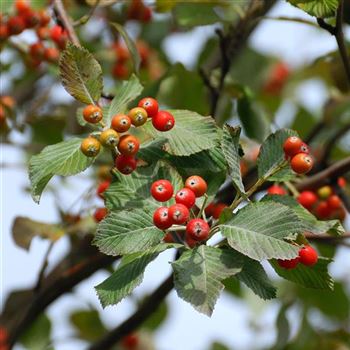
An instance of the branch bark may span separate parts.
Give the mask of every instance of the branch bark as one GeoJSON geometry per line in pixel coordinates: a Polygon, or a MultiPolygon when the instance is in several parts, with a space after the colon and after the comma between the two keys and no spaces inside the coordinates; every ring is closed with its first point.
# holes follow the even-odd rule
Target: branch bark
{"type": "Polygon", "coordinates": [[[173,274],[171,274],[142,304],[135,313],[117,327],[109,332],[101,339],[89,347],[88,350],[106,350],[111,348],[115,344],[120,341],[123,337],[127,335],[131,332],[139,327],[150,315],[156,311],[159,306],[166,297],[173,287],[173,274]]]}

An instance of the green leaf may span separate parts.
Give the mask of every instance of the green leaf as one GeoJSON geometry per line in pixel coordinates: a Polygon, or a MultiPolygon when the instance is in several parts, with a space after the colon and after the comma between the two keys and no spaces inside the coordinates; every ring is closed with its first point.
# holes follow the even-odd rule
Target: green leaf
{"type": "Polygon", "coordinates": [[[280,204],[269,202],[261,202],[257,203],[250,203],[236,214],[233,219],[219,226],[223,235],[227,238],[229,246],[253,259],[261,261],[261,260],[275,258],[292,259],[298,255],[298,248],[284,241],[284,238],[296,233],[300,233],[302,230],[299,219],[295,214],[292,209],[280,204]]]}
{"type": "Polygon", "coordinates": [[[117,30],[124,40],[125,43],[131,55],[132,60],[133,62],[134,72],[137,73],[139,72],[140,62],[141,64],[141,59],[139,53],[135,44],[126,31],[120,24],[116,23],[111,23],[112,26],[117,30]]]}
{"type": "Polygon", "coordinates": [[[209,350],[229,350],[231,349],[227,346],[221,343],[221,342],[216,341],[212,343],[209,350]]]}
{"type": "Polygon", "coordinates": [[[270,262],[273,267],[278,275],[288,280],[301,285],[307,288],[322,289],[326,289],[333,290],[334,282],[330,275],[328,273],[328,265],[332,260],[330,259],[319,257],[317,264],[313,266],[306,266],[300,263],[293,269],[285,269],[279,266],[275,260],[270,262]]]}
{"type": "Polygon", "coordinates": [[[142,143],[137,155],[138,158],[143,160],[147,162],[148,164],[156,162],[161,159],[162,159],[166,156],[166,152],[163,149],[164,144],[167,142],[166,138],[157,138],[157,139],[142,143]]]}
{"type": "Polygon", "coordinates": [[[77,333],[77,337],[84,340],[91,342],[95,341],[101,338],[107,331],[106,327],[103,324],[100,318],[99,312],[96,310],[80,310],[78,311],[74,311],[70,316],[70,321],[74,327],[77,333]]]}
{"type": "Polygon", "coordinates": [[[188,2],[184,3],[178,2],[173,10],[175,19],[180,26],[189,27],[204,25],[212,24],[220,21],[220,17],[216,13],[214,10],[214,7],[212,3],[199,3],[201,2],[192,3],[188,2]]]}
{"type": "Polygon", "coordinates": [[[117,92],[110,105],[108,116],[104,118],[105,124],[110,125],[111,120],[114,115],[123,113],[127,112],[128,104],[137,98],[141,93],[144,87],[140,83],[138,79],[134,74],[128,81],[122,83],[117,92]]]}
{"type": "Polygon", "coordinates": [[[42,349],[53,350],[53,346],[49,346],[50,342],[51,330],[51,322],[49,318],[45,314],[41,314],[31,325],[23,334],[20,339],[20,343],[28,350],[35,350],[42,349]]]}
{"type": "Polygon", "coordinates": [[[13,238],[15,242],[18,246],[23,248],[29,250],[30,245],[32,240],[35,236],[39,236],[45,239],[50,239],[51,241],[55,241],[59,239],[65,233],[60,226],[53,224],[42,223],[42,222],[32,220],[26,217],[16,217],[13,224],[12,228],[12,232],[13,238]]]}
{"type": "Polygon", "coordinates": [[[164,236],[164,232],[155,227],[153,223],[153,212],[143,209],[136,209],[134,210],[127,210],[115,212],[111,212],[98,226],[95,238],[94,237],[93,244],[99,248],[99,250],[105,254],[117,256],[131,253],[140,252],[155,245],[159,244],[164,236]]]}
{"type": "Polygon", "coordinates": [[[289,207],[294,210],[300,221],[302,227],[304,231],[310,232],[316,234],[324,234],[329,233],[333,235],[341,235],[345,233],[344,227],[341,224],[339,220],[320,221],[306,209],[297,202],[297,200],[290,196],[273,195],[269,195],[264,197],[263,201],[272,201],[280,203],[289,207]]]}
{"type": "Polygon", "coordinates": [[[277,333],[277,337],[275,346],[276,350],[280,350],[284,349],[288,342],[290,333],[290,327],[288,319],[286,315],[286,313],[290,305],[291,304],[283,304],[281,307],[277,316],[276,323],[277,333]]]}
{"type": "Polygon", "coordinates": [[[326,18],[335,16],[340,0],[288,0],[291,4],[301,9],[310,15],[321,18],[326,18]]]}
{"type": "Polygon", "coordinates": [[[147,265],[157,257],[159,253],[167,249],[167,245],[162,245],[147,251],[125,255],[122,259],[115,272],[103,282],[95,287],[99,299],[103,307],[116,304],[129,294],[142,282],[144,271],[147,265]]]}
{"type": "Polygon", "coordinates": [[[86,48],[76,46],[71,43],[68,43],[67,47],[61,54],[59,63],[60,75],[64,87],[68,93],[78,100],[86,104],[93,104],[100,99],[103,88],[103,83],[102,70],[100,65],[90,52],[86,48]]]}
{"type": "Polygon", "coordinates": [[[260,179],[268,179],[271,181],[286,181],[291,179],[295,177],[295,175],[292,171],[289,165],[285,165],[284,169],[280,170],[272,176],[271,176],[279,167],[283,167],[285,161],[285,157],[283,149],[283,145],[285,140],[290,136],[297,135],[295,131],[287,129],[281,129],[274,133],[269,136],[264,142],[261,147],[259,155],[257,161],[258,171],[258,175],[260,179]]]}
{"type": "Polygon", "coordinates": [[[32,156],[29,165],[29,176],[31,183],[31,190],[32,196],[35,202],[39,203],[42,192],[47,184],[54,175],[60,175],[64,176],[73,175],[83,171],[91,165],[95,158],[87,157],[81,152],[80,147],[82,139],[76,138],[45,147],[38,155],[32,156]]]}
{"type": "MultiPolygon", "coordinates": [[[[125,176],[119,173],[115,173],[116,181],[112,183],[108,189],[104,194],[106,199],[106,206],[110,209],[117,209],[121,210],[129,208],[131,209],[140,208],[157,209],[160,203],[154,200],[150,193],[150,188],[154,181],[161,179],[168,179],[172,184],[175,192],[183,187],[183,183],[182,179],[175,169],[163,162],[158,162],[156,166],[152,166],[144,168],[139,168],[129,176],[125,176]]],[[[166,206],[174,202],[171,200],[163,204],[166,206]]]]}
{"type": "Polygon", "coordinates": [[[212,314],[216,302],[224,286],[221,281],[241,271],[242,262],[231,255],[229,249],[220,249],[202,245],[194,249],[189,250],[182,254],[180,258],[172,264],[174,272],[174,280],[175,288],[179,297],[190,303],[196,310],[209,316],[212,314]]]}
{"type": "Polygon", "coordinates": [[[150,122],[146,123],[143,129],[152,136],[157,137],[167,138],[167,142],[165,145],[165,149],[170,155],[186,156],[208,149],[215,147],[218,142],[218,134],[214,119],[210,117],[205,117],[193,112],[185,110],[169,110],[173,115],[175,119],[175,126],[170,131],[162,132],[157,131],[150,122]]]}
{"type": "Polygon", "coordinates": [[[62,117],[46,116],[36,120],[32,123],[30,123],[31,127],[32,135],[32,141],[34,144],[39,143],[46,145],[50,144],[54,144],[63,141],[63,135],[64,129],[66,125],[66,116],[62,117]]]}
{"type": "Polygon", "coordinates": [[[249,258],[245,257],[243,261],[243,266],[242,271],[235,276],[236,278],[242,282],[256,294],[256,295],[265,300],[272,299],[276,297],[276,289],[271,283],[262,265],[258,262],[249,258]]]}
{"type": "Polygon", "coordinates": [[[270,131],[270,123],[260,111],[260,113],[255,110],[254,105],[252,93],[248,88],[242,88],[243,96],[237,100],[237,112],[240,120],[244,129],[246,135],[250,138],[252,138],[260,142],[262,142],[269,133],[270,131]]]}
{"type": "Polygon", "coordinates": [[[242,180],[240,168],[239,142],[241,129],[238,127],[234,128],[229,126],[230,125],[225,125],[222,139],[221,144],[222,151],[226,159],[230,171],[230,175],[233,183],[236,189],[242,194],[246,193],[244,187],[242,180]]]}

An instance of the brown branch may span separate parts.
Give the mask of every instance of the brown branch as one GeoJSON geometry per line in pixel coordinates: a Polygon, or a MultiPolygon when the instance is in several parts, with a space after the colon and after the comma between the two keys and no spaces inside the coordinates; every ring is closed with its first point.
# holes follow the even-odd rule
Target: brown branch
{"type": "Polygon", "coordinates": [[[346,173],[350,171],[350,156],[344,159],[335,163],[326,169],[314,175],[307,178],[301,182],[295,185],[298,191],[299,191],[316,189],[324,185],[329,184],[332,180],[336,179],[346,173]]]}
{"type": "Polygon", "coordinates": [[[68,16],[63,4],[62,0],[54,0],[54,7],[66,31],[71,42],[77,46],[81,46],[78,38],[74,28],[68,16]]]}
{"type": "Polygon", "coordinates": [[[156,311],[160,304],[161,304],[173,287],[173,274],[171,274],[149,297],[145,300],[135,313],[117,327],[112,330],[101,339],[92,345],[87,349],[92,350],[106,350],[110,349],[113,345],[120,341],[123,337],[127,335],[131,332],[139,327],[150,315],[156,311]]]}
{"type": "Polygon", "coordinates": [[[34,288],[35,291],[37,292],[41,289],[42,283],[46,269],[47,269],[49,256],[51,252],[55,242],[53,240],[52,243],[51,241],[44,257],[44,260],[38,276],[37,282],[35,287],[34,288]]]}
{"type": "Polygon", "coordinates": [[[348,85],[350,88],[350,63],[344,37],[343,28],[343,20],[344,4],[344,0],[341,0],[337,12],[336,19],[336,23],[335,27],[325,22],[322,18],[318,18],[317,21],[320,27],[324,29],[334,36],[337,42],[338,47],[339,51],[343,64],[345,72],[347,77],[348,85]]]}
{"type": "Polygon", "coordinates": [[[6,327],[9,333],[9,341],[10,348],[15,344],[23,333],[51,303],[70,290],[82,281],[87,278],[100,269],[108,266],[118,258],[105,255],[98,252],[95,247],[91,247],[91,238],[84,240],[61,260],[46,278],[42,282],[41,290],[33,290],[28,294],[21,307],[21,311],[13,315],[6,315],[6,308],[1,316],[1,323],[6,322],[6,327]]]}

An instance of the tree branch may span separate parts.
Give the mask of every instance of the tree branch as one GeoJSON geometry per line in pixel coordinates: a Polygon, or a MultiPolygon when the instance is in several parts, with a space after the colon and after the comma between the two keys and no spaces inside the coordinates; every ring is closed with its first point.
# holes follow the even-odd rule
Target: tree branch
{"type": "Polygon", "coordinates": [[[92,345],[87,349],[92,350],[106,350],[111,348],[115,344],[120,341],[123,337],[127,335],[131,332],[139,327],[150,315],[156,311],[159,306],[166,297],[173,287],[173,274],[171,274],[142,304],[135,313],[117,327],[112,330],[101,339],[92,345]]]}
{"type": "Polygon", "coordinates": [[[333,180],[350,171],[350,156],[344,159],[335,163],[326,169],[314,175],[307,178],[295,186],[297,189],[299,191],[316,189],[324,185],[329,184],[333,180]]]}

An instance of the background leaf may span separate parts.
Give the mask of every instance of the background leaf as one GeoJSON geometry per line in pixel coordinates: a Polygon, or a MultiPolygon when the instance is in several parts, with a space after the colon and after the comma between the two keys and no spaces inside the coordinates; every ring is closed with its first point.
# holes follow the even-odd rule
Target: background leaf
{"type": "Polygon", "coordinates": [[[29,251],[30,244],[32,240],[35,236],[39,236],[46,239],[50,239],[51,241],[55,241],[59,239],[65,233],[60,226],[53,224],[42,223],[42,222],[32,220],[26,217],[16,217],[13,223],[12,232],[13,238],[17,245],[29,251]]]}
{"type": "Polygon", "coordinates": [[[126,31],[123,26],[118,24],[119,23],[111,23],[112,26],[117,30],[124,40],[125,43],[131,55],[135,72],[138,73],[141,61],[141,59],[138,51],[135,44],[126,31]]]}
{"type": "Polygon", "coordinates": [[[212,314],[216,301],[224,287],[221,281],[239,272],[242,266],[242,262],[232,257],[229,249],[221,249],[210,247],[202,244],[201,246],[183,253],[179,259],[172,264],[174,271],[174,282],[176,291],[181,298],[190,303],[196,310],[209,316],[212,314]]]}
{"type": "Polygon", "coordinates": [[[82,47],[78,47],[68,42],[67,48],[61,53],[59,64],[61,81],[63,85],[69,94],[70,94],[75,98],[80,101],[87,104],[93,104],[100,98],[103,88],[103,84],[102,71],[101,67],[97,61],[89,51],[82,47]]]}
{"type": "Polygon", "coordinates": [[[294,233],[298,233],[302,231],[299,219],[291,209],[286,206],[280,204],[269,202],[261,202],[257,203],[251,203],[242,209],[229,221],[219,226],[222,233],[227,239],[230,246],[243,254],[248,256],[253,259],[258,260],[277,258],[292,259],[298,255],[298,248],[284,241],[283,239],[294,233]]]}
{"type": "Polygon", "coordinates": [[[288,0],[291,4],[301,9],[307,13],[312,16],[323,18],[325,18],[335,16],[337,8],[338,8],[339,4],[339,0],[288,0]]]}
{"type": "Polygon", "coordinates": [[[73,138],[67,141],[45,147],[41,152],[30,159],[29,168],[29,175],[31,183],[31,190],[32,196],[35,202],[39,203],[42,192],[47,184],[54,175],[60,175],[64,176],[73,175],[83,171],[91,165],[95,158],[87,157],[81,152],[80,147],[82,139],[73,138]]]}

